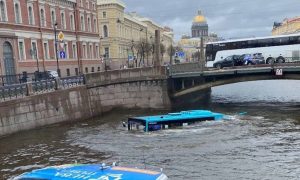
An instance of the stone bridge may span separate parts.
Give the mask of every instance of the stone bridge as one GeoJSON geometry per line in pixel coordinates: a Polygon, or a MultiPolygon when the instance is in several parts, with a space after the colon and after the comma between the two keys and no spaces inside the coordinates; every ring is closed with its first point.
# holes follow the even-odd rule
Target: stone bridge
{"type": "Polygon", "coordinates": [[[198,63],[190,63],[188,64],[180,64],[175,67],[170,68],[169,77],[169,88],[171,91],[171,96],[174,98],[186,95],[195,92],[209,89],[212,87],[229,84],[241,82],[263,80],[272,80],[285,79],[300,80],[300,64],[294,63],[276,64],[268,65],[246,66],[235,67],[224,69],[220,69],[206,68],[198,63]]]}

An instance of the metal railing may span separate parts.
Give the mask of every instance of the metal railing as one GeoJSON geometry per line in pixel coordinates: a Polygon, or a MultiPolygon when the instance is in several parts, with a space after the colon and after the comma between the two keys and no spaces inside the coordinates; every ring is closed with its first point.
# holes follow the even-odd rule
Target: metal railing
{"type": "Polygon", "coordinates": [[[55,91],[56,90],[73,88],[74,87],[80,86],[85,84],[85,81],[84,76],[75,76],[73,77],[68,77],[60,79],[61,78],[54,79],[50,79],[38,81],[32,81],[25,83],[9,85],[7,84],[4,86],[0,86],[0,102],[2,102],[15,99],[22,98],[33,95],[46,93],[55,91]]]}
{"type": "Polygon", "coordinates": [[[16,84],[18,85],[4,86],[0,87],[0,101],[4,101],[24,97],[27,95],[27,85],[25,84],[16,84]]]}
{"type": "Polygon", "coordinates": [[[65,89],[74,87],[82,85],[86,84],[85,83],[84,76],[75,76],[71,77],[61,78],[60,80],[62,88],[65,89]]]}

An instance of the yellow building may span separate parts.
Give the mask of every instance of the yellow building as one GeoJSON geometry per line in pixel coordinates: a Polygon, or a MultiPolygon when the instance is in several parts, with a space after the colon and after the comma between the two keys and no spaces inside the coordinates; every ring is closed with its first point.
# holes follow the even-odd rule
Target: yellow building
{"type": "Polygon", "coordinates": [[[203,39],[203,45],[205,49],[205,43],[216,41],[218,38],[216,34],[212,33],[209,34],[209,29],[206,18],[205,17],[200,10],[198,13],[193,19],[192,27],[191,28],[191,32],[192,36],[184,35],[183,35],[181,39],[178,43],[178,46],[182,48],[185,53],[185,57],[184,61],[189,61],[187,62],[193,61],[197,61],[199,57],[195,57],[195,53],[200,53],[201,39],[203,39]]]}
{"type": "Polygon", "coordinates": [[[138,51],[137,47],[142,43],[150,44],[145,47],[149,50],[152,46],[149,45],[154,43],[155,35],[155,30],[160,30],[162,43],[167,47],[173,43],[173,38],[172,33],[165,31],[163,27],[155,23],[151,19],[139,16],[137,13],[125,13],[125,4],[120,0],[97,0],[97,7],[99,30],[101,42],[100,45],[100,54],[105,56],[106,62],[110,67],[108,68],[115,69],[126,66],[136,66],[136,61],[132,60],[137,58],[138,65],[152,66],[153,60],[152,53],[148,50],[144,58],[144,62],[140,64],[138,55],[138,51]]]}
{"type": "Polygon", "coordinates": [[[275,22],[273,27],[272,34],[273,35],[277,35],[290,34],[299,33],[300,31],[300,17],[294,17],[296,18],[286,19],[281,23],[277,23],[275,22]]]}

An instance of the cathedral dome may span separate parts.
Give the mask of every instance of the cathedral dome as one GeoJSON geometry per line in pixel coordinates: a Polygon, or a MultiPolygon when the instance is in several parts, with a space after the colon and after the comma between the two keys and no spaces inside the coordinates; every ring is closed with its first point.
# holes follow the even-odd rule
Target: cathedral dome
{"type": "Polygon", "coordinates": [[[202,23],[206,23],[206,19],[205,16],[202,15],[201,11],[198,11],[198,15],[194,17],[193,23],[197,23],[198,24],[202,23]]]}

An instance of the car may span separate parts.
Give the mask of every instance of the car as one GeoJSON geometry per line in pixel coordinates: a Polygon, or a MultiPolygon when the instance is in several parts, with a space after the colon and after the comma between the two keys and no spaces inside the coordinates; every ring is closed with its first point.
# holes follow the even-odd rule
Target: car
{"type": "Polygon", "coordinates": [[[48,70],[47,72],[46,70],[47,77],[51,79],[54,79],[60,76],[58,74],[57,71],[52,70],[48,70]]]}
{"type": "Polygon", "coordinates": [[[229,56],[222,60],[218,61],[213,64],[213,67],[216,68],[223,69],[221,68],[225,67],[239,66],[243,65],[243,62],[238,58],[241,56],[237,55],[231,55],[233,56],[229,56]]]}
{"type": "Polygon", "coordinates": [[[265,64],[265,59],[262,54],[263,53],[254,53],[252,54],[245,54],[241,55],[239,59],[241,60],[239,61],[243,61],[244,64],[247,65],[265,64]]]}

